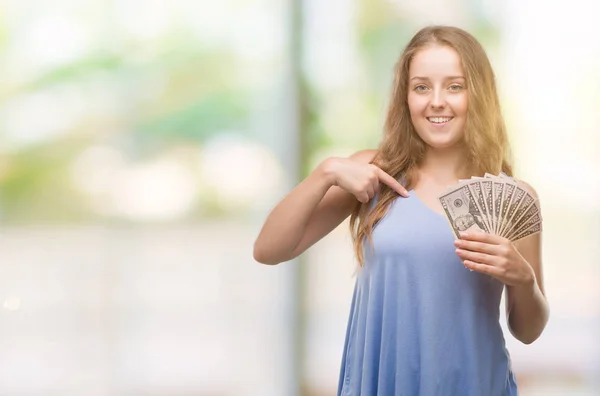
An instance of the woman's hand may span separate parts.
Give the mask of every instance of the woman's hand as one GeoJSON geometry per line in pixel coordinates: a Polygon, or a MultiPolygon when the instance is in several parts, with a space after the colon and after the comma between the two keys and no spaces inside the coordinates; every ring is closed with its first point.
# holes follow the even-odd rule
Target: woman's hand
{"type": "Polygon", "coordinates": [[[372,199],[379,189],[379,183],[384,183],[390,187],[399,194],[408,198],[408,192],[398,181],[378,167],[372,164],[365,164],[345,158],[331,158],[325,162],[326,171],[332,178],[332,184],[337,186],[355,196],[358,201],[365,203],[372,199]]]}
{"type": "Polygon", "coordinates": [[[461,239],[455,240],[456,252],[463,261],[464,265],[471,270],[490,275],[507,285],[512,286],[516,286],[529,285],[535,283],[535,273],[531,266],[516,249],[510,240],[501,236],[478,232],[461,233],[461,239]]]}

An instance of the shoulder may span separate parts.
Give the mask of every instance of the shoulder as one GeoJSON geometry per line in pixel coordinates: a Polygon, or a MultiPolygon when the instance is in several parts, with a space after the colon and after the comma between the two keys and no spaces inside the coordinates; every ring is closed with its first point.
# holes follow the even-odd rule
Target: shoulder
{"type": "Polygon", "coordinates": [[[352,160],[363,163],[372,163],[375,158],[378,152],[378,150],[372,149],[367,149],[359,151],[358,151],[348,157],[352,160]]]}

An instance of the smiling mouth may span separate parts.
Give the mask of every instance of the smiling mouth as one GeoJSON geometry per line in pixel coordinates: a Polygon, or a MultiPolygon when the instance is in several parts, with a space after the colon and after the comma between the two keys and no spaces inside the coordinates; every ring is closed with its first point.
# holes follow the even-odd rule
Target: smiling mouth
{"type": "Polygon", "coordinates": [[[432,123],[438,125],[442,125],[452,120],[455,117],[425,117],[432,123]]]}

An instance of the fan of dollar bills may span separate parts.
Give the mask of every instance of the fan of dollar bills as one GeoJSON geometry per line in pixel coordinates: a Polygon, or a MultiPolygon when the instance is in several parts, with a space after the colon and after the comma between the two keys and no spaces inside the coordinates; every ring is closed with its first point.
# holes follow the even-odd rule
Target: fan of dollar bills
{"type": "Polygon", "coordinates": [[[532,191],[523,183],[503,173],[497,176],[485,173],[485,177],[474,177],[470,179],[462,180],[439,197],[440,202],[451,227],[456,236],[460,237],[460,232],[466,232],[475,230],[502,236],[512,241],[518,240],[542,230],[542,220],[539,202],[532,191]]]}

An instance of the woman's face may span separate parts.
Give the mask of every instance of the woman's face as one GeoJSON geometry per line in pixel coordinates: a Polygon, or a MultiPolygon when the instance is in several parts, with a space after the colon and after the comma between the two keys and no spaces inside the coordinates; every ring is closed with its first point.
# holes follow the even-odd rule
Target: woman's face
{"type": "Polygon", "coordinates": [[[467,115],[468,100],[466,82],[462,69],[460,56],[455,50],[447,46],[433,45],[419,50],[414,56],[409,66],[408,97],[408,104],[412,122],[418,134],[426,144],[433,148],[442,149],[451,147],[461,142],[467,115]]]}

